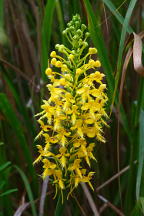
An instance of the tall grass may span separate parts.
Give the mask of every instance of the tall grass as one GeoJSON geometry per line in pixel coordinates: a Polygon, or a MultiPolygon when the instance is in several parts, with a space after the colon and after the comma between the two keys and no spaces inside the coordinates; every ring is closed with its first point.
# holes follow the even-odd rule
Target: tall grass
{"type": "Polygon", "coordinates": [[[72,215],[76,216],[81,215],[93,215],[93,203],[100,215],[128,215],[138,216],[144,214],[144,188],[143,184],[144,174],[144,85],[144,77],[135,72],[132,57],[125,72],[127,77],[122,79],[123,67],[127,60],[126,57],[129,49],[133,44],[131,33],[139,34],[144,28],[143,12],[144,14],[143,1],[129,0],[99,0],[86,0],[80,1],[74,0],[60,1],[50,0],[32,1],[0,0],[0,216],[12,216],[21,205],[20,212],[24,211],[22,215],[39,215],[39,205],[42,188],[42,178],[36,174],[41,172],[38,166],[36,171],[32,164],[36,156],[34,139],[38,130],[38,126],[35,119],[34,114],[40,111],[40,105],[43,97],[48,98],[45,86],[48,82],[44,74],[47,64],[49,56],[49,52],[53,50],[55,44],[65,43],[68,45],[61,32],[75,13],[79,13],[83,22],[87,25],[91,35],[90,43],[98,49],[98,54],[102,64],[102,70],[106,76],[107,89],[109,100],[107,106],[107,110],[110,115],[109,126],[105,131],[107,141],[106,144],[97,143],[96,155],[98,160],[97,165],[92,165],[96,172],[96,177],[93,181],[95,191],[91,193],[91,199],[84,191],[82,187],[78,189],[71,198],[62,206],[60,200],[53,200],[54,192],[54,188],[48,185],[48,189],[45,200],[44,215],[72,215]],[[124,81],[122,100],[119,100],[120,94],[120,85],[124,81]],[[112,176],[112,180],[108,181],[112,176]]]}

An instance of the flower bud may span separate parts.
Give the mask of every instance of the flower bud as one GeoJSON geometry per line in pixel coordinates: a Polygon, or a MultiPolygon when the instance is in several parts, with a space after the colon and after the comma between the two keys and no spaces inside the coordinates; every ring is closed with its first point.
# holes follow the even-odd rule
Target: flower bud
{"type": "Polygon", "coordinates": [[[72,54],[75,54],[75,50],[72,50],[72,54]]]}
{"type": "Polygon", "coordinates": [[[74,35],[73,39],[76,40],[78,39],[78,35],[74,35]]]}
{"type": "Polygon", "coordinates": [[[83,42],[84,47],[87,47],[88,45],[88,43],[87,42],[83,42]]]}
{"type": "Polygon", "coordinates": [[[79,75],[83,72],[82,71],[79,67],[77,70],[76,68],[76,74],[79,75]]]}
{"type": "Polygon", "coordinates": [[[65,50],[65,49],[64,45],[60,45],[58,49],[59,52],[63,53],[65,50]]]}
{"type": "Polygon", "coordinates": [[[57,49],[59,49],[60,44],[56,44],[55,47],[57,49]]]}
{"type": "Polygon", "coordinates": [[[57,61],[56,58],[52,58],[51,63],[53,65],[55,65],[57,61]]]}
{"type": "Polygon", "coordinates": [[[61,61],[57,61],[55,65],[57,67],[62,67],[62,62],[61,61]]]}
{"type": "Polygon", "coordinates": [[[61,33],[64,35],[68,34],[67,33],[67,31],[65,30],[61,33]]]}
{"type": "Polygon", "coordinates": [[[97,49],[95,48],[89,48],[89,54],[96,54],[97,53],[97,49]]]}
{"type": "Polygon", "coordinates": [[[78,28],[80,26],[80,22],[78,21],[76,21],[75,24],[78,28]]]}
{"type": "Polygon", "coordinates": [[[52,69],[51,68],[47,68],[45,72],[45,73],[47,76],[52,75],[52,69]]]}
{"type": "Polygon", "coordinates": [[[52,57],[56,57],[56,52],[54,51],[52,51],[50,55],[52,57]]]}
{"type": "Polygon", "coordinates": [[[97,67],[101,67],[101,63],[98,59],[97,62],[96,60],[94,66],[97,67]]]}
{"type": "Polygon", "coordinates": [[[91,33],[87,32],[85,34],[86,37],[89,37],[91,35],[89,34],[91,33]]]}
{"type": "Polygon", "coordinates": [[[70,54],[68,58],[71,60],[75,59],[74,58],[74,55],[72,54],[70,54]]]}
{"type": "Polygon", "coordinates": [[[80,37],[82,35],[82,31],[79,29],[78,28],[77,33],[80,37]]]}
{"type": "Polygon", "coordinates": [[[63,72],[66,72],[68,69],[67,65],[63,64],[61,68],[62,73],[63,72]]]}
{"type": "Polygon", "coordinates": [[[68,29],[70,29],[70,31],[74,31],[74,27],[72,26],[68,29]]]}
{"type": "Polygon", "coordinates": [[[82,24],[81,27],[82,31],[83,31],[87,28],[85,24],[82,24]]]}
{"type": "Polygon", "coordinates": [[[101,84],[99,88],[100,91],[104,91],[102,90],[106,89],[106,84],[101,84]]]}

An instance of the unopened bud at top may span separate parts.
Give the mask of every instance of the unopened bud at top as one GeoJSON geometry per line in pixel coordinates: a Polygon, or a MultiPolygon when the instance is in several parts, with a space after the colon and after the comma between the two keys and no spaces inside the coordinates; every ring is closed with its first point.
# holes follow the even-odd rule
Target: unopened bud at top
{"type": "Polygon", "coordinates": [[[98,59],[96,62],[95,60],[95,67],[101,67],[101,63],[98,59]]]}
{"type": "Polygon", "coordinates": [[[95,48],[89,48],[89,54],[96,54],[97,53],[97,49],[95,48]]]}
{"type": "Polygon", "coordinates": [[[54,51],[52,51],[50,55],[53,59],[54,58],[56,57],[56,52],[54,51]]]}

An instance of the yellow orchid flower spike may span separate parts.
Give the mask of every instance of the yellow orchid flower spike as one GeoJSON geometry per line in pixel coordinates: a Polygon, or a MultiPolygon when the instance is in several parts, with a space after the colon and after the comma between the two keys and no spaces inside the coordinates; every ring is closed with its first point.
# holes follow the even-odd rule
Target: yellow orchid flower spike
{"type": "Polygon", "coordinates": [[[89,35],[84,24],[81,24],[80,15],[75,15],[72,20],[67,24],[67,28],[63,32],[64,36],[66,37],[70,45],[70,48],[59,44],[56,45],[56,51],[52,51],[50,55],[50,64],[45,72],[51,83],[47,85],[48,90],[50,95],[48,100],[44,100],[41,106],[42,111],[35,116],[39,116],[38,122],[40,126],[40,131],[37,137],[43,139],[43,144],[37,146],[39,155],[35,162],[36,163],[41,161],[43,165],[43,170],[42,177],[44,178],[49,175],[50,181],[56,188],[56,195],[58,190],[63,194],[63,191],[66,190],[68,197],[72,193],[74,189],[78,187],[79,183],[83,182],[87,183],[93,189],[91,179],[94,178],[94,173],[91,169],[91,160],[97,161],[96,160],[94,153],[95,146],[97,141],[105,142],[105,139],[103,135],[103,126],[107,125],[106,120],[108,117],[105,110],[105,105],[108,99],[106,92],[106,84],[103,83],[104,74],[97,69],[101,66],[100,60],[96,59],[98,50],[92,47],[88,47],[87,39],[89,35]],[[89,166],[89,171],[85,168],[89,166]]]}

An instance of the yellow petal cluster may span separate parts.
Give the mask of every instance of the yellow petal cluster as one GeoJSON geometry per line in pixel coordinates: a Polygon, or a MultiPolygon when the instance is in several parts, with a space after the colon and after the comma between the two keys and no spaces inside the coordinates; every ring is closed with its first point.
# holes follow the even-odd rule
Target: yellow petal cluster
{"type": "Polygon", "coordinates": [[[87,169],[85,167],[91,166],[91,161],[95,160],[94,151],[96,141],[106,142],[103,135],[103,126],[106,122],[107,115],[104,106],[108,99],[105,91],[107,86],[102,82],[104,74],[97,70],[101,65],[100,61],[92,59],[92,57],[96,58],[97,49],[91,47],[87,49],[88,45],[86,41],[89,34],[86,30],[86,26],[80,22],[80,18],[77,14],[68,25],[67,29],[63,32],[71,45],[71,49],[57,43],[56,47],[57,51],[52,51],[50,55],[51,57],[50,66],[46,70],[46,74],[52,83],[47,85],[50,96],[48,100],[43,100],[43,103],[41,107],[42,111],[36,116],[39,116],[38,122],[40,125],[40,131],[36,138],[37,140],[40,136],[44,142],[44,145],[37,145],[39,155],[34,163],[41,161],[43,165],[43,178],[50,175],[51,182],[56,186],[56,192],[59,188],[62,192],[65,188],[70,193],[82,182],[87,182],[92,189],[93,189],[91,182],[94,172],[87,169]]]}

